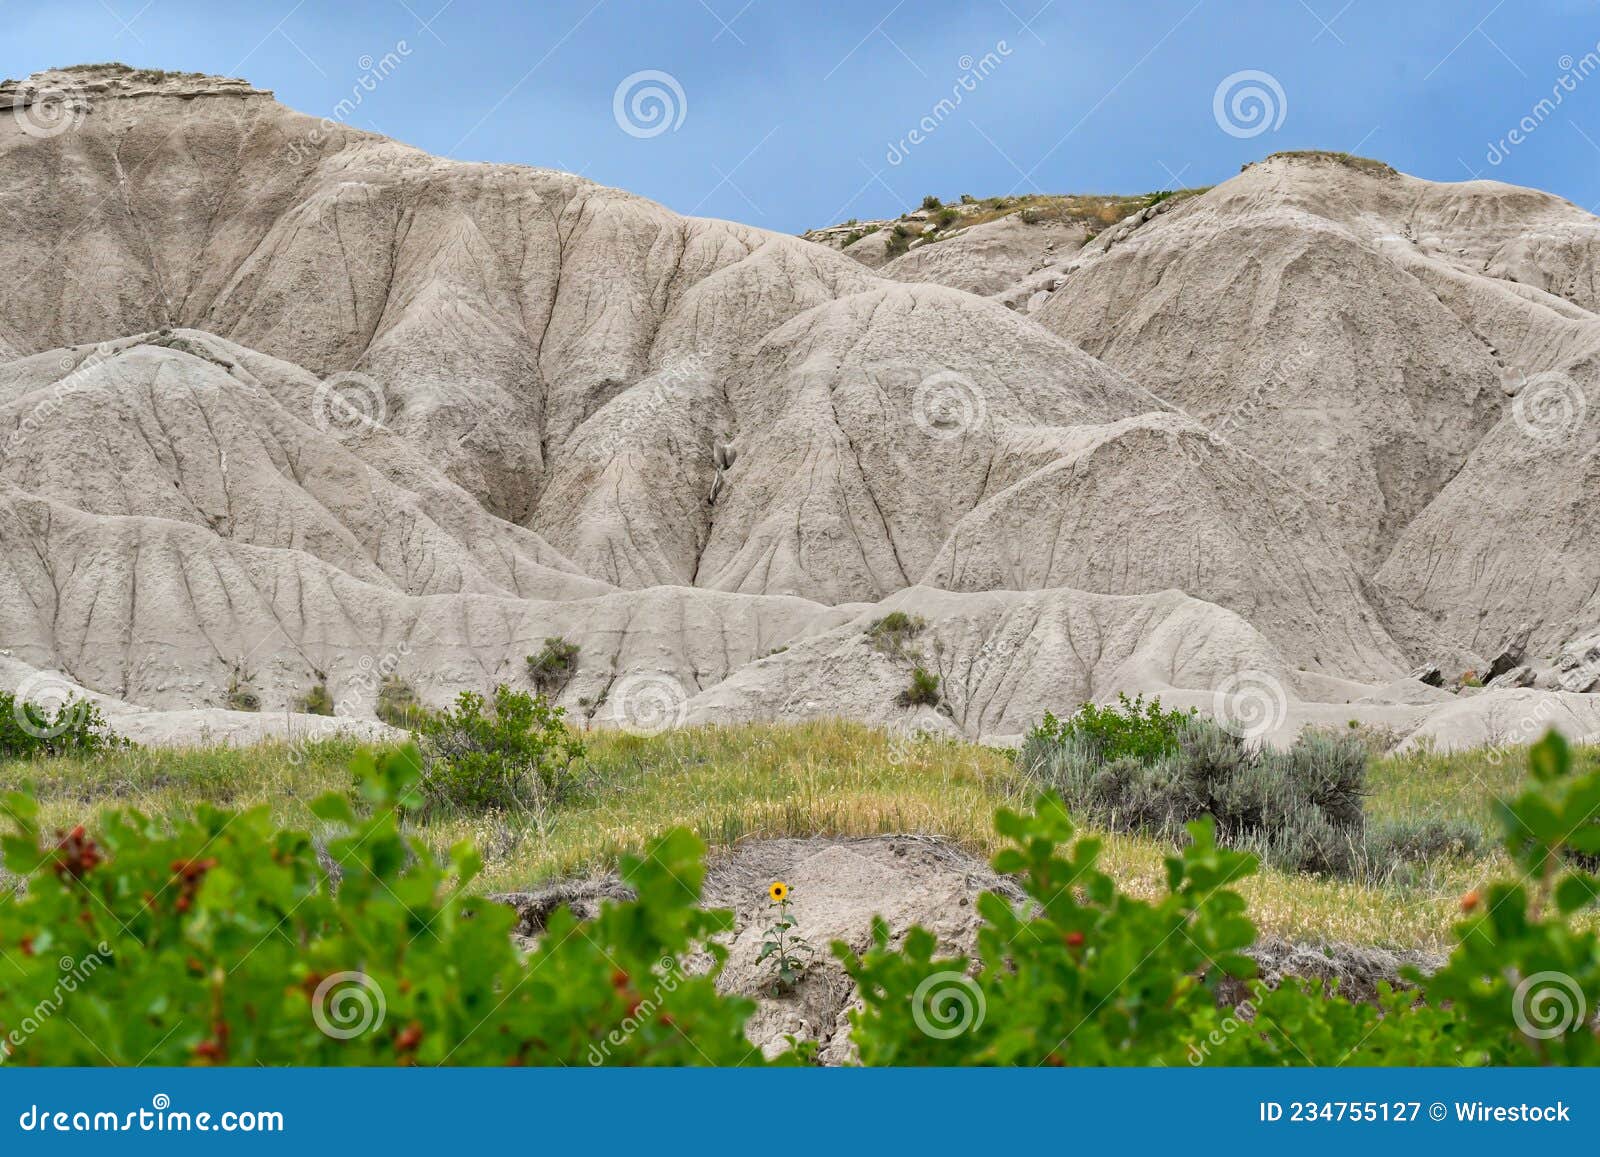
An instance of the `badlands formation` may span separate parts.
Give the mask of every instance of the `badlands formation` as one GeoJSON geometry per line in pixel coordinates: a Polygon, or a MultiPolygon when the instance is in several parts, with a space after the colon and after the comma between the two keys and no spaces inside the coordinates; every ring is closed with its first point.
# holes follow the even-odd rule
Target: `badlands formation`
{"type": "Polygon", "coordinates": [[[1581,737],[1600,732],[1600,220],[1553,196],[1488,181],[1438,185],[1338,155],[1276,155],[1202,194],[1153,203],[1096,232],[1006,216],[886,259],[884,237],[839,248],[726,222],[683,217],[641,198],[552,170],[456,162],[288,109],[243,81],[91,67],[0,85],[0,257],[9,276],[0,317],[0,688],[83,688],[136,740],[244,737],[309,723],[291,705],[322,679],[350,726],[372,728],[378,682],[393,670],[432,704],[500,682],[529,686],[524,658],[558,635],[582,647],[560,698],[576,720],[638,727],[837,715],[994,741],[1022,732],[1044,712],[1137,690],[1238,718],[1280,742],[1307,722],[1383,724],[1414,742],[1522,741],[1550,723],[1581,737]],[[908,646],[942,681],[939,709],[899,706],[915,660],[865,633],[891,610],[926,622],[908,646]],[[229,710],[243,688],[260,698],[260,713],[229,710]]]}

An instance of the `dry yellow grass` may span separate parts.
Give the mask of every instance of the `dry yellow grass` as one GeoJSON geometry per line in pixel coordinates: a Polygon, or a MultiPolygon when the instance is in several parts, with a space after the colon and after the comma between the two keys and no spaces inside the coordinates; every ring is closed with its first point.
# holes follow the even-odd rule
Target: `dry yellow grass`
{"type": "MultiPolygon", "coordinates": [[[[885,733],[843,722],[688,729],[649,739],[604,731],[589,735],[588,782],[578,798],[541,823],[519,814],[437,819],[418,828],[426,842],[441,849],[470,836],[485,853],[484,889],[524,888],[551,877],[601,870],[668,827],[688,826],[717,848],[742,840],[819,834],[853,836],[903,832],[944,835],[979,855],[994,851],[991,817],[997,807],[1024,803],[1032,789],[1018,777],[1008,753],[942,740],[894,741],[885,733]]],[[[347,788],[350,745],[333,742],[295,753],[280,743],[245,749],[132,750],[93,759],[0,764],[0,787],[33,781],[47,824],[67,828],[108,806],[127,805],[158,815],[186,810],[202,800],[233,807],[264,805],[284,824],[316,828],[306,804],[322,791],[347,788]]],[[[1412,878],[1382,888],[1267,870],[1241,887],[1262,929],[1294,939],[1435,948],[1446,945],[1459,897],[1505,867],[1497,853],[1474,861],[1436,864],[1412,878]]],[[[1379,817],[1456,816],[1486,823],[1489,798],[1515,787],[1525,768],[1520,752],[1501,758],[1482,753],[1443,757],[1425,754],[1376,762],[1368,809],[1379,817]]],[[[1164,846],[1139,837],[1113,836],[1107,839],[1105,863],[1130,888],[1153,891],[1160,886],[1164,846]]]]}

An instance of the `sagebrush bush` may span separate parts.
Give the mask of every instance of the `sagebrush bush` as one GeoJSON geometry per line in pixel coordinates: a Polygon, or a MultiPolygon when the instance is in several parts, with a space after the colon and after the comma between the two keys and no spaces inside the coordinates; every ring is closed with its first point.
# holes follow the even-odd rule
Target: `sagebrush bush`
{"type": "Polygon", "coordinates": [[[1362,801],[1369,754],[1357,737],[1307,731],[1289,750],[1255,747],[1207,719],[1160,711],[1158,702],[1145,707],[1125,700],[1125,710],[1095,709],[1063,723],[1048,718],[1027,740],[1018,755],[1022,771],[1061,794],[1072,811],[1108,829],[1179,839],[1190,822],[1207,815],[1216,820],[1218,840],[1226,846],[1251,850],[1276,867],[1351,875],[1367,860],[1363,853],[1366,836],[1362,801]]]}
{"type": "Polygon", "coordinates": [[[133,746],[129,741],[115,735],[95,704],[87,700],[69,698],[55,709],[16,699],[12,694],[0,692],[0,758],[29,758],[68,755],[91,755],[119,746],[133,746]]]}
{"type": "Polygon", "coordinates": [[[420,790],[428,807],[453,811],[543,809],[561,802],[577,783],[577,766],[586,752],[583,742],[564,725],[564,710],[542,698],[499,685],[488,700],[473,692],[461,692],[453,709],[424,716],[417,729],[422,741],[423,771],[420,790]]]}

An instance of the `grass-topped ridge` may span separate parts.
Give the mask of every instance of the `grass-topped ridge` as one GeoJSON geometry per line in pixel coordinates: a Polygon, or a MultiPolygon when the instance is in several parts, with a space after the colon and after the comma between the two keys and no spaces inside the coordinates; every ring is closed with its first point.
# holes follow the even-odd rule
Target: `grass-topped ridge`
{"type": "MultiPolygon", "coordinates": [[[[1269,161],[1280,159],[1338,164],[1351,169],[1371,175],[1390,177],[1399,176],[1398,171],[1385,162],[1340,151],[1314,150],[1287,150],[1271,154],[1265,159],[1269,161]]],[[[1247,164],[1241,168],[1241,172],[1252,166],[1247,164]]]]}

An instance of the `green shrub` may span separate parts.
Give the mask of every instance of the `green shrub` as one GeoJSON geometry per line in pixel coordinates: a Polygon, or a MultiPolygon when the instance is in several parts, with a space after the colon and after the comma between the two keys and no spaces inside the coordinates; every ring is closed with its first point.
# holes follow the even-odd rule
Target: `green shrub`
{"type": "Polygon", "coordinates": [[[938,706],[940,698],[940,678],[919,665],[912,671],[910,685],[897,696],[897,702],[902,706],[938,706]]]}
{"type": "Polygon", "coordinates": [[[935,221],[942,228],[946,228],[962,219],[960,211],[952,207],[947,207],[942,209],[936,214],[935,221]]]}
{"type": "Polygon", "coordinates": [[[1019,754],[1019,765],[1029,776],[1061,794],[1075,813],[1108,829],[1180,838],[1188,823],[1205,815],[1215,818],[1218,838],[1224,845],[1254,851],[1278,868],[1353,875],[1367,863],[1362,802],[1368,758],[1365,746],[1354,736],[1307,731],[1288,751],[1252,746],[1209,720],[1176,713],[1161,713],[1157,702],[1142,710],[1138,701],[1124,701],[1124,709],[1097,709],[1062,723],[1049,717],[1027,740],[1019,754]]]}
{"type": "Polygon", "coordinates": [[[395,727],[410,730],[418,729],[428,714],[427,708],[423,705],[410,683],[399,676],[391,674],[383,679],[379,687],[375,710],[376,716],[383,722],[395,727]]]}
{"type": "Polygon", "coordinates": [[[1102,707],[1090,702],[1083,704],[1074,715],[1062,721],[1047,711],[1041,723],[1032,730],[1025,741],[1023,763],[1030,766],[1043,754],[1072,738],[1081,740],[1088,752],[1100,761],[1112,761],[1126,757],[1149,760],[1177,752],[1179,729],[1197,712],[1162,711],[1159,698],[1144,703],[1142,694],[1130,700],[1125,693],[1118,693],[1118,704],[1102,707]]]}
{"type": "Polygon", "coordinates": [[[932,211],[940,209],[942,205],[942,201],[939,197],[930,194],[922,198],[921,207],[924,211],[932,211]]]}
{"type": "Polygon", "coordinates": [[[111,748],[133,746],[129,741],[114,734],[93,702],[70,697],[54,710],[35,703],[17,700],[12,694],[0,692],[0,759],[42,757],[64,755],[92,755],[111,748]]]}
{"type": "Polygon", "coordinates": [[[565,728],[563,708],[553,707],[545,699],[499,685],[490,700],[472,692],[461,692],[453,709],[429,715],[421,721],[423,768],[420,790],[427,807],[453,811],[543,809],[561,802],[576,784],[577,764],[585,754],[584,743],[565,728]]]}
{"type": "Polygon", "coordinates": [[[324,868],[310,833],[275,829],[266,806],[239,814],[206,807],[174,826],[129,810],[107,813],[92,836],[79,829],[47,838],[37,827],[37,803],[19,792],[4,800],[14,833],[3,840],[6,868],[27,878],[25,891],[0,903],[0,940],[8,963],[0,978],[0,1046],[11,1063],[65,1065],[405,1065],[762,1064],[742,1034],[753,1003],[716,992],[716,977],[726,952],[712,937],[731,928],[732,914],[698,909],[704,846],[686,831],[673,832],[621,867],[638,900],[607,905],[582,927],[565,907],[554,914],[537,946],[525,956],[513,943],[514,910],[467,892],[482,864],[465,843],[452,850],[447,866],[401,831],[400,810],[415,806],[421,762],[415,747],[357,766],[371,815],[359,819],[347,794],[324,795],[311,810],[334,831],[324,868]],[[711,954],[711,970],[691,975],[683,964],[701,950],[711,954]]]}
{"type": "Polygon", "coordinates": [[[555,698],[571,679],[577,668],[577,658],[581,647],[559,636],[545,638],[542,650],[536,655],[527,656],[526,663],[531,678],[538,693],[549,698],[555,698]]]}
{"type": "Polygon", "coordinates": [[[303,713],[322,716],[334,716],[334,704],[325,678],[320,678],[297,702],[297,709],[303,713]]]}

